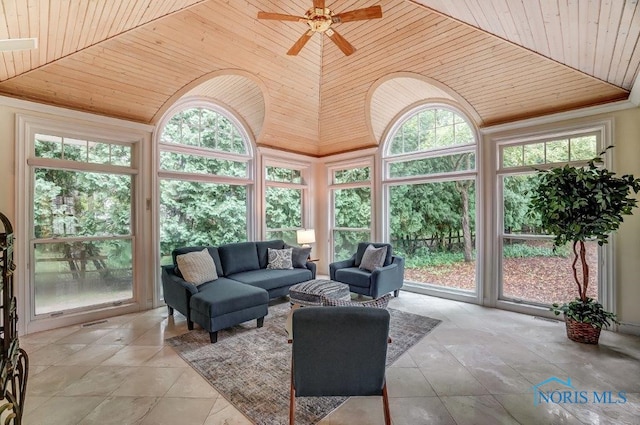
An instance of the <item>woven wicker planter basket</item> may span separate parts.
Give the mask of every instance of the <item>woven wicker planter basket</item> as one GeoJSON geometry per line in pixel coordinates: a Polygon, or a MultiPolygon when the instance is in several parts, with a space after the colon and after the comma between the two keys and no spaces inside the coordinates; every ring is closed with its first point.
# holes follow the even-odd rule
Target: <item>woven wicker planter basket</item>
{"type": "Polygon", "coordinates": [[[568,317],[565,317],[566,329],[568,338],[576,342],[588,344],[598,344],[601,328],[595,327],[588,323],[582,323],[568,317]]]}

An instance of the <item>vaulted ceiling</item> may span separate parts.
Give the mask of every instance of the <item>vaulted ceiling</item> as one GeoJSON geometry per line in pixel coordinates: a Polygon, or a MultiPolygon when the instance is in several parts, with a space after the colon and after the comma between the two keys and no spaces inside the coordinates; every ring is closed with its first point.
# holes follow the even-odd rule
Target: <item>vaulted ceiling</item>
{"type": "Polygon", "coordinates": [[[311,6],[312,0],[1,0],[0,38],[38,37],[39,49],[0,53],[0,94],[145,123],[158,124],[166,111],[182,99],[210,97],[229,108],[245,121],[259,145],[320,156],[377,145],[391,120],[409,106],[428,99],[459,105],[479,128],[536,116],[628,99],[640,66],[640,8],[635,0],[413,0],[327,0],[326,5],[336,13],[376,5],[383,7],[382,19],[337,24],[335,28],[358,50],[347,57],[326,37],[316,33],[297,56],[286,56],[286,52],[305,30],[305,23],[257,20],[258,10],[301,16],[311,6]]]}

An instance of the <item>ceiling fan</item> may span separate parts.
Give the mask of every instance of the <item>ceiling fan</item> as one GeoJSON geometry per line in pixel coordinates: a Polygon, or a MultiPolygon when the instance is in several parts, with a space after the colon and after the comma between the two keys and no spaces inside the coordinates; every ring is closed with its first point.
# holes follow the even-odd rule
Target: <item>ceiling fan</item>
{"type": "Polygon", "coordinates": [[[315,32],[324,33],[330,38],[345,55],[351,55],[356,49],[342,36],[332,28],[332,24],[355,21],[373,19],[382,17],[382,10],[380,5],[335,14],[330,8],[325,8],[325,0],[313,0],[313,7],[308,10],[302,17],[292,15],[259,11],[257,17],[259,19],[289,21],[295,21],[307,23],[310,28],[294,44],[287,53],[289,55],[297,55],[315,32]]]}
{"type": "Polygon", "coordinates": [[[16,38],[14,39],[0,39],[0,52],[7,51],[28,50],[37,48],[37,38],[16,38]]]}

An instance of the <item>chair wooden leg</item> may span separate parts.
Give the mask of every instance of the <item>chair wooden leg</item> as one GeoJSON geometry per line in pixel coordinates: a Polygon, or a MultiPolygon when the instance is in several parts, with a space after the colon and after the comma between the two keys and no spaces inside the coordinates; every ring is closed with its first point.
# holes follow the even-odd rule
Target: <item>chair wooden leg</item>
{"type": "Polygon", "coordinates": [[[168,313],[171,317],[174,313],[174,308],[168,305],[167,304],[168,311],[168,313]]]}
{"type": "Polygon", "coordinates": [[[257,328],[259,328],[263,327],[264,323],[264,316],[262,317],[257,319],[257,328]]]}
{"type": "Polygon", "coordinates": [[[212,343],[216,343],[217,341],[218,332],[216,331],[214,332],[210,332],[210,342],[212,343]]]}
{"type": "Polygon", "coordinates": [[[290,394],[290,400],[289,419],[289,423],[290,425],[294,425],[295,421],[295,392],[293,378],[293,365],[292,363],[291,372],[290,394]]]}
{"type": "Polygon", "coordinates": [[[385,424],[387,425],[391,425],[391,421],[389,405],[387,389],[386,382],[385,383],[383,387],[383,405],[385,420],[385,424]]]}
{"type": "Polygon", "coordinates": [[[400,291],[399,289],[395,290],[394,291],[394,297],[396,297],[396,299],[399,295],[400,291]]]}

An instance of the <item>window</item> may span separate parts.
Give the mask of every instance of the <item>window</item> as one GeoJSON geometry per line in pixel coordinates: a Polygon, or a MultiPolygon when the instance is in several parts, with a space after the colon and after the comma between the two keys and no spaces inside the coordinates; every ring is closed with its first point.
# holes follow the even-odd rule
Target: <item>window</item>
{"type": "Polygon", "coordinates": [[[307,172],[307,165],[299,165],[268,160],[265,169],[265,222],[267,239],[283,239],[287,244],[297,245],[296,230],[306,227],[304,217],[307,183],[304,177],[307,172]]]}
{"type": "Polygon", "coordinates": [[[250,223],[247,217],[251,202],[253,182],[253,155],[248,135],[238,121],[228,111],[209,103],[188,106],[173,111],[161,127],[159,142],[160,248],[161,264],[171,264],[171,251],[177,247],[193,245],[214,245],[249,240],[250,223]]]}
{"type": "Polygon", "coordinates": [[[332,210],[331,221],[332,257],[334,261],[347,259],[356,251],[358,243],[370,241],[372,237],[372,166],[368,160],[366,163],[337,165],[330,168],[331,176],[330,189],[332,210]]]}
{"type": "Polygon", "coordinates": [[[133,198],[136,189],[138,169],[136,159],[140,140],[83,125],[75,125],[65,128],[64,124],[36,118],[19,117],[25,131],[26,178],[32,190],[27,191],[28,214],[32,219],[25,230],[29,237],[29,293],[31,297],[30,320],[38,320],[61,316],[70,312],[84,312],[107,306],[111,307],[135,301],[135,212],[133,198]],[[111,134],[119,136],[109,140],[111,134]]]}
{"type": "Polygon", "coordinates": [[[405,257],[405,279],[413,289],[425,292],[432,290],[454,292],[476,296],[476,280],[476,150],[475,131],[463,115],[448,106],[434,105],[423,105],[407,112],[390,128],[383,152],[383,188],[385,195],[385,223],[387,239],[394,247],[394,251],[405,257]]]}
{"type": "MultiPolygon", "coordinates": [[[[501,257],[500,264],[499,300],[542,306],[573,299],[576,295],[575,287],[569,283],[573,281],[571,264],[573,260],[572,246],[568,245],[553,251],[553,235],[546,234],[540,229],[538,219],[529,212],[530,191],[537,181],[537,170],[570,163],[575,165],[584,164],[597,155],[601,148],[601,131],[587,131],[516,142],[506,142],[498,146],[499,164],[498,171],[500,204],[499,208],[502,225],[500,240],[501,257]]],[[[595,241],[586,243],[590,272],[589,297],[598,299],[598,247],[595,241]]]]}

